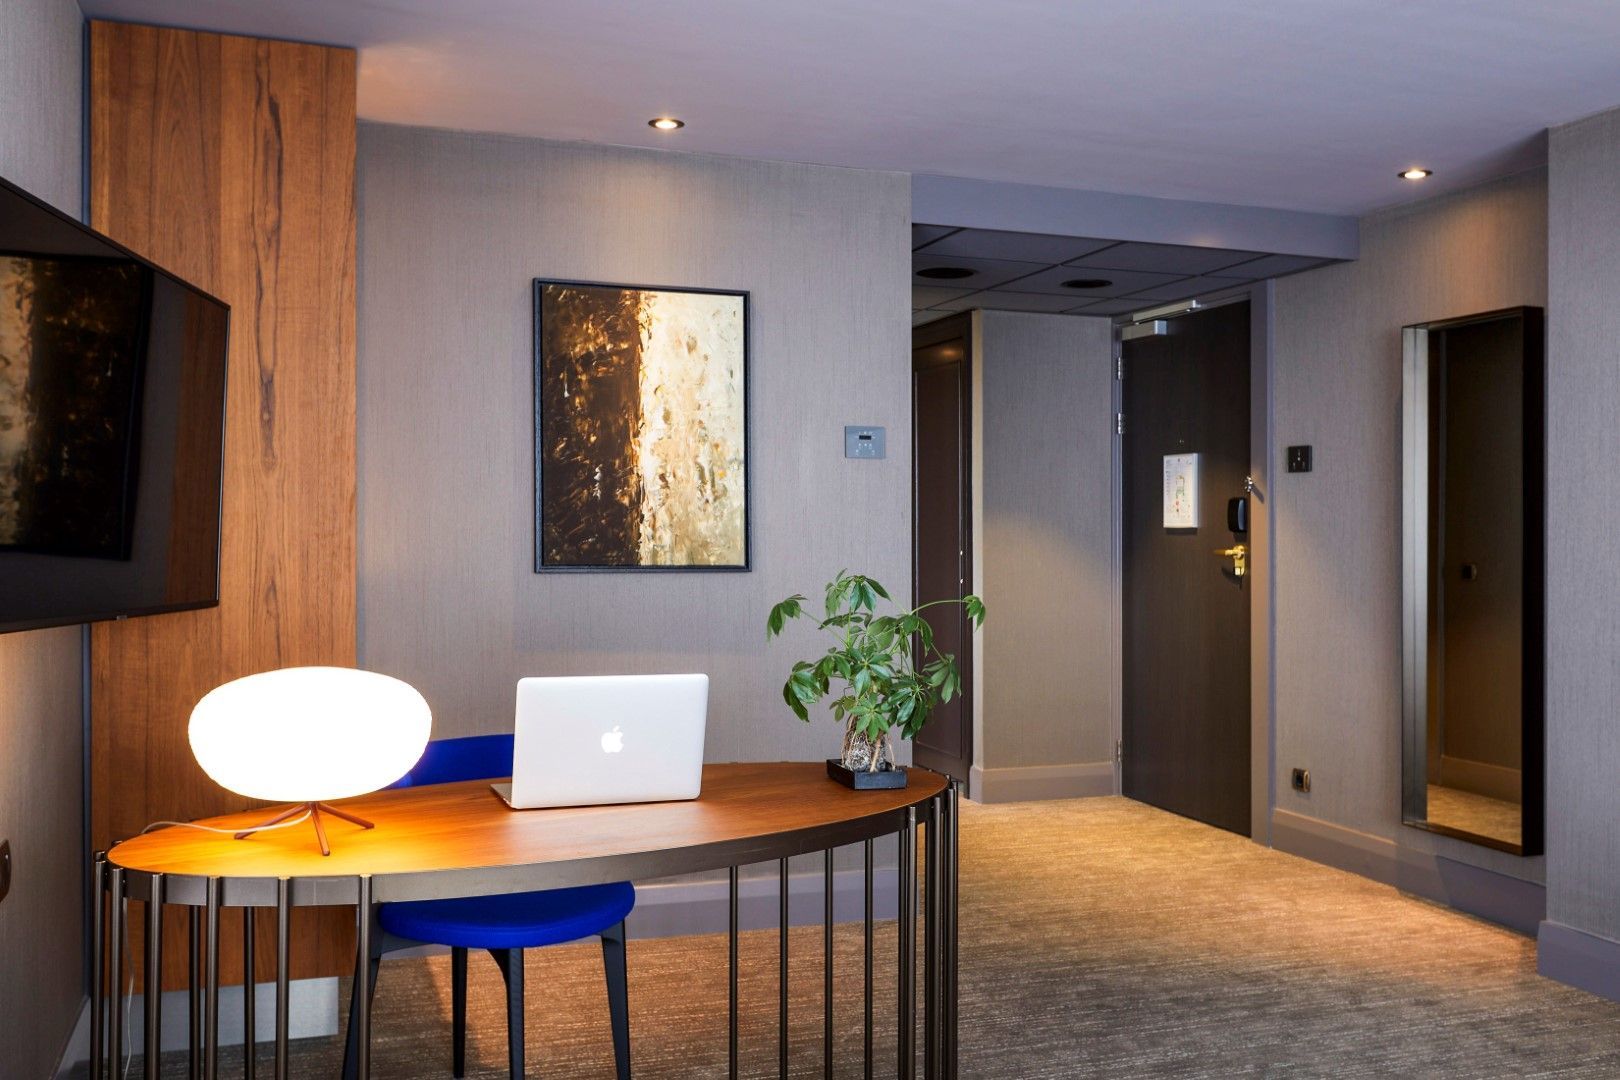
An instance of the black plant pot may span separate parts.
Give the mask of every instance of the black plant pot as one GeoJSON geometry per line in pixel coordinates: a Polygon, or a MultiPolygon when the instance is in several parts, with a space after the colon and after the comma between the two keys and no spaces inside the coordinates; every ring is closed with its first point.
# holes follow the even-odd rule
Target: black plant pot
{"type": "Polygon", "coordinates": [[[849,769],[837,759],[827,759],[826,763],[828,775],[845,786],[857,790],[898,789],[907,787],[907,769],[899,767],[884,769],[875,772],[863,770],[857,771],[849,769]]]}

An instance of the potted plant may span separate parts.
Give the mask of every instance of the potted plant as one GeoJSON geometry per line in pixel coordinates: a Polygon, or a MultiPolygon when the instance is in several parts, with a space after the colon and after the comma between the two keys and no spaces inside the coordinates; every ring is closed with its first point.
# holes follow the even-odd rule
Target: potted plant
{"type": "MultiPolygon", "coordinates": [[[[838,689],[831,703],[833,717],[845,726],[841,757],[827,762],[829,774],[852,788],[904,787],[905,771],[894,766],[893,730],[910,739],[920,732],[937,703],[950,701],[960,689],[960,676],[955,657],[937,650],[930,625],[921,612],[942,605],[962,605],[975,628],[982,626],[986,608],[977,596],[935,601],[910,610],[878,615],[876,608],[879,599],[894,603],[882,585],[868,577],[843,571],[825,588],[825,614],[816,627],[831,634],[835,641],[819,659],[796,662],[782,692],[785,702],[801,720],[809,722],[809,708],[838,689]]],[[[767,622],[767,640],[781,635],[788,620],[805,616],[806,596],[796,594],[771,607],[767,622]]]]}

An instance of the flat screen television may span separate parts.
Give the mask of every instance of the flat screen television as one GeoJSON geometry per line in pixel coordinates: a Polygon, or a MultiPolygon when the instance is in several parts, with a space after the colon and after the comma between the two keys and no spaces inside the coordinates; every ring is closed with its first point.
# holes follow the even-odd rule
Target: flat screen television
{"type": "Polygon", "coordinates": [[[220,516],[229,309],[226,305],[0,178],[0,632],[205,607],[218,603],[220,516]]]}

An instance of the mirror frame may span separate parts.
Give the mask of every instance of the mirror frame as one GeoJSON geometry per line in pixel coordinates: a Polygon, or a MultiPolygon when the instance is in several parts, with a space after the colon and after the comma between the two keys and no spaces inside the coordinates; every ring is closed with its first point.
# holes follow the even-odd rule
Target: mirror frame
{"type": "Polygon", "coordinates": [[[1522,856],[1540,855],[1544,852],[1545,604],[1545,322],[1543,308],[1525,306],[1403,327],[1402,469],[1402,824],[1522,856]],[[1517,844],[1427,820],[1428,637],[1430,574],[1429,559],[1430,333],[1464,326],[1511,319],[1522,319],[1524,388],[1523,594],[1521,736],[1521,842],[1517,844]]]}

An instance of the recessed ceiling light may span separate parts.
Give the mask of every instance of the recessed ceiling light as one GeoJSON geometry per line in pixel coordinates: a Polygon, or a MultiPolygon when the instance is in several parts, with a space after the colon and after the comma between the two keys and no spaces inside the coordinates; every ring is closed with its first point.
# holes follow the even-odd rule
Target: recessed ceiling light
{"type": "Polygon", "coordinates": [[[1063,281],[1060,286],[1068,289],[1087,290],[1104,288],[1113,284],[1112,280],[1097,278],[1080,278],[1063,281]]]}
{"type": "Polygon", "coordinates": [[[954,266],[935,266],[920,269],[916,271],[916,276],[932,279],[957,280],[973,276],[977,272],[970,268],[954,266]]]}
{"type": "Polygon", "coordinates": [[[677,118],[671,117],[657,117],[648,121],[649,126],[661,131],[673,131],[684,127],[685,123],[677,118]]]}
{"type": "Polygon", "coordinates": [[[1401,171],[1398,175],[1403,179],[1415,181],[1424,179],[1432,175],[1432,170],[1419,167],[1413,167],[1401,171]]]}

